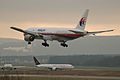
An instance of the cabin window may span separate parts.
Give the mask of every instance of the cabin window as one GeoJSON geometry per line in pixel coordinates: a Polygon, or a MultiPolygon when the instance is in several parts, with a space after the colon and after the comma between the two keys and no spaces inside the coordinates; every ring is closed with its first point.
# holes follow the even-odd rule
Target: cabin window
{"type": "Polygon", "coordinates": [[[45,31],[45,29],[38,29],[38,31],[45,31]]]}

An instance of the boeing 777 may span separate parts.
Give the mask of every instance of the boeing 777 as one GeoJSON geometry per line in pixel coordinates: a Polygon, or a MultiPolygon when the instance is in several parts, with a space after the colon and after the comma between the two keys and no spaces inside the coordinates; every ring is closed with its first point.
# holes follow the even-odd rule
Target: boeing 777
{"type": "Polygon", "coordinates": [[[81,18],[77,26],[75,27],[77,28],[30,28],[26,30],[20,29],[21,28],[12,27],[10,28],[16,30],[20,32],[24,33],[24,40],[28,42],[28,44],[32,44],[30,43],[36,39],[40,39],[44,40],[44,43],[42,43],[43,46],[48,47],[49,47],[49,44],[47,42],[48,40],[53,41],[55,40],[61,43],[61,46],[65,47],[69,47],[68,46],[66,43],[67,41],[72,40],[88,35],[92,34],[94,35],[100,33],[113,31],[114,30],[109,30],[99,31],[91,32],[84,30],[85,28],[88,15],[89,10],[87,9],[81,18]]]}
{"type": "Polygon", "coordinates": [[[46,68],[52,70],[60,70],[71,69],[75,67],[70,64],[40,64],[40,63],[34,56],[33,58],[35,62],[36,67],[42,68],[46,68]]]}

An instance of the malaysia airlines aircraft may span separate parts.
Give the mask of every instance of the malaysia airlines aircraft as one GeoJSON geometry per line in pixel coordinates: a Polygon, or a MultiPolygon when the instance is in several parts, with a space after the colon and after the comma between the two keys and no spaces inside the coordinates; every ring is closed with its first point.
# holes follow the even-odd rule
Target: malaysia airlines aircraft
{"type": "Polygon", "coordinates": [[[28,44],[32,44],[30,43],[36,39],[40,39],[44,40],[44,43],[42,43],[43,46],[48,47],[49,47],[49,44],[46,42],[49,40],[51,41],[55,40],[61,43],[61,46],[65,47],[69,47],[68,46],[66,43],[67,41],[72,40],[88,35],[92,34],[93,35],[100,33],[113,31],[114,30],[109,30],[99,31],[91,32],[84,30],[86,25],[87,18],[89,10],[87,9],[81,18],[77,26],[75,27],[77,28],[30,28],[26,30],[24,30],[14,27],[12,27],[10,28],[18,31],[24,33],[24,40],[28,42],[28,44]]]}
{"type": "Polygon", "coordinates": [[[60,70],[71,69],[75,67],[70,64],[40,64],[40,63],[34,56],[33,58],[35,62],[36,66],[37,67],[42,68],[46,68],[52,70],[60,70]]]}

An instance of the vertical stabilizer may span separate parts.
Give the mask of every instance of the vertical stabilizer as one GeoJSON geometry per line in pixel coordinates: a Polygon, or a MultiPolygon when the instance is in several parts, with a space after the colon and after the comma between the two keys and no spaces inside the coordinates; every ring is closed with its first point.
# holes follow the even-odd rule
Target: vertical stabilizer
{"type": "Polygon", "coordinates": [[[79,22],[76,28],[79,29],[84,30],[85,28],[88,15],[89,9],[87,9],[84,13],[79,22]]]}
{"type": "Polygon", "coordinates": [[[41,63],[33,56],[34,61],[36,65],[39,65],[41,63]]]}

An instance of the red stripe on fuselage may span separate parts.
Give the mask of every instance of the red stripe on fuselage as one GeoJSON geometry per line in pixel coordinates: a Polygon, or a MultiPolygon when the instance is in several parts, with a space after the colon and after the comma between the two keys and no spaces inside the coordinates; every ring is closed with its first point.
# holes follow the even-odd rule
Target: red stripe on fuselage
{"type": "Polygon", "coordinates": [[[40,33],[38,34],[49,35],[58,35],[65,36],[72,37],[76,38],[84,36],[84,35],[72,34],[65,34],[53,33],[40,33]]]}

